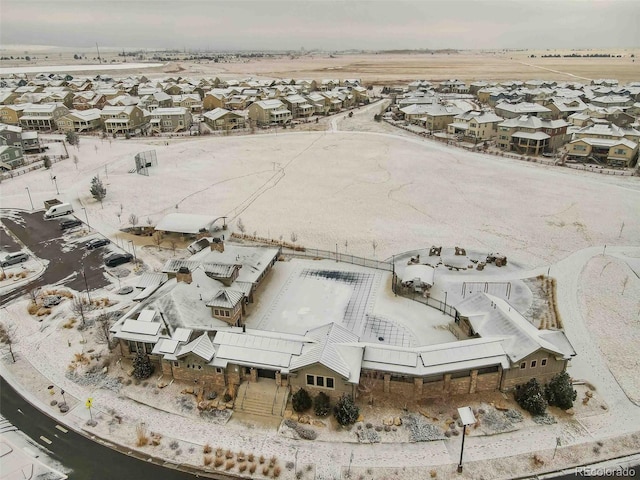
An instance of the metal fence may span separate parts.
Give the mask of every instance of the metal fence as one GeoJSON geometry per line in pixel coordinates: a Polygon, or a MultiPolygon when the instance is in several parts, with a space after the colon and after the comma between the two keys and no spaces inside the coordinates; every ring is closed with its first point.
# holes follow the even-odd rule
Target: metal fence
{"type": "Polygon", "coordinates": [[[307,248],[300,251],[287,249],[283,249],[283,253],[287,255],[304,258],[333,260],[337,262],[348,263],[365,267],[392,272],[394,271],[393,263],[389,262],[366,258],[337,252],[318,249],[311,249],[307,248]]]}
{"type": "MultiPolygon", "coordinates": [[[[36,160],[35,162],[31,162],[27,167],[19,167],[19,169],[9,171],[1,174],[0,177],[0,181],[4,181],[27,173],[39,169],[44,168],[44,163],[40,160],[36,160]]],[[[48,155],[49,158],[52,164],[68,158],[68,156],[62,155],[48,155]]]]}
{"type": "Polygon", "coordinates": [[[428,296],[426,297],[410,288],[402,286],[400,279],[396,278],[394,284],[394,293],[398,295],[426,305],[436,309],[453,318],[457,321],[459,320],[459,315],[457,309],[443,301],[432,298],[428,296]]]}

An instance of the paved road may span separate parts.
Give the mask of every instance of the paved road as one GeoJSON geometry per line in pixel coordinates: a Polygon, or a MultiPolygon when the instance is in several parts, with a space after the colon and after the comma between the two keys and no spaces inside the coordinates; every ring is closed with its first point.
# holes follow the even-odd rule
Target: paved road
{"type": "Polygon", "coordinates": [[[4,379],[0,377],[0,413],[19,429],[51,452],[51,457],[73,471],[68,477],[75,480],[151,479],[174,480],[191,480],[198,477],[193,474],[180,472],[134,458],[108,448],[70,430],[65,433],[57,428],[58,423],[27,403],[4,379]],[[41,435],[49,440],[51,445],[41,439],[41,435]]]}
{"type": "MultiPolygon", "coordinates": [[[[18,218],[11,216],[2,216],[0,220],[9,231],[16,237],[37,257],[49,262],[44,274],[34,281],[24,285],[13,291],[0,297],[0,304],[4,304],[20,296],[37,287],[61,283],[77,291],[86,290],[82,271],[83,264],[88,286],[90,290],[103,287],[109,283],[104,275],[103,255],[108,251],[104,248],[88,252],[84,247],[85,240],[72,242],[73,231],[63,233],[59,227],[59,220],[44,221],[42,212],[20,212],[18,218]]],[[[3,231],[0,237],[0,243],[10,251],[16,251],[22,247],[3,231]]],[[[109,248],[117,248],[112,244],[109,248]]]]}

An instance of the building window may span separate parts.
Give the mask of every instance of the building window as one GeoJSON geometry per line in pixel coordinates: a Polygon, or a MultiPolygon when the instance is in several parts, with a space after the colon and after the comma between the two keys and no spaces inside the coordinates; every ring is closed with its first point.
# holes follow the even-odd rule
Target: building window
{"type": "Polygon", "coordinates": [[[538,361],[534,360],[532,361],[531,362],[531,368],[536,368],[537,364],[537,362],[538,361]]]}
{"type": "Polygon", "coordinates": [[[625,150],[623,149],[616,149],[615,152],[615,154],[620,155],[626,155],[625,150]]]}
{"type": "Polygon", "coordinates": [[[218,316],[219,315],[219,311],[218,309],[214,309],[214,315],[218,316]]]}
{"type": "Polygon", "coordinates": [[[216,367],[216,372],[217,374],[221,374],[223,373],[223,369],[218,367],[216,367]]]}
{"type": "Polygon", "coordinates": [[[228,317],[230,316],[230,312],[228,311],[224,311],[224,316],[228,317]]]}
{"type": "Polygon", "coordinates": [[[179,367],[179,361],[174,361],[173,364],[174,367],[179,367]]]}
{"type": "Polygon", "coordinates": [[[313,386],[323,388],[333,389],[335,384],[333,377],[328,377],[312,375],[306,375],[306,384],[309,386],[313,386]]]}
{"type": "Polygon", "coordinates": [[[545,358],[541,360],[541,366],[543,367],[547,365],[547,359],[545,358]]]}
{"type": "Polygon", "coordinates": [[[521,369],[525,369],[526,367],[526,362],[521,362],[520,367],[521,369]]]}

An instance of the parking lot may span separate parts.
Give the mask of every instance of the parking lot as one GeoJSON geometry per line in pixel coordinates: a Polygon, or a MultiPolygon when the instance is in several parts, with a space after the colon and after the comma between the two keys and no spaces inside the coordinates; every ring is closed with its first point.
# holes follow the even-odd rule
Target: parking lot
{"type": "MultiPolygon", "coordinates": [[[[120,249],[114,244],[91,250],[86,249],[87,242],[99,236],[95,231],[91,231],[84,223],[77,227],[62,231],[59,224],[62,220],[75,218],[70,215],[51,220],[44,220],[42,211],[32,213],[13,210],[0,211],[0,221],[3,227],[0,233],[0,246],[4,252],[15,252],[23,249],[22,243],[30,253],[42,261],[45,266],[45,273],[36,279],[0,297],[0,305],[38,287],[46,285],[63,285],[78,291],[85,290],[86,286],[91,290],[106,286],[109,282],[105,275],[103,256],[120,249]]],[[[21,269],[36,261],[32,256],[25,264],[19,264],[7,267],[7,271],[21,269]]]]}

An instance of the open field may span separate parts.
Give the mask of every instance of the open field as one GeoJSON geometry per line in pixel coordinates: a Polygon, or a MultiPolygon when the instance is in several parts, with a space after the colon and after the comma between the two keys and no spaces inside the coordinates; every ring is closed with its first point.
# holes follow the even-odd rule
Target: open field
{"type": "MultiPolygon", "coordinates": [[[[454,78],[469,82],[476,80],[498,81],[509,80],[546,79],[586,82],[598,78],[617,78],[621,83],[640,80],[640,63],[634,61],[640,56],[640,48],[611,50],[603,49],[582,52],[568,51],[496,51],[492,52],[464,51],[449,54],[405,53],[394,54],[384,53],[378,54],[372,53],[343,55],[326,53],[243,59],[228,63],[215,63],[211,61],[182,61],[170,62],[161,67],[141,70],[147,77],[154,78],[174,74],[196,77],[244,78],[248,77],[325,79],[330,78],[360,78],[364,83],[389,84],[408,82],[418,79],[438,81],[454,78]],[[543,54],[568,54],[573,53],[607,53],[623,56],[620,58],[539,58],[543,54]]],[[[42,47],[36,50],[29,46],[25,46],[20,49],[1,49],[2,56],[23,56],[27,53],[38,58],[34,61],[16,60],[4,60],[1,67],[48,65],[70,65],[95,62],[96,49],[77,49],[88,58],[81,60],[73,60],[74,51],[42,47]]],[[[101,51],[102,58],[108,62],[122,60],[114,50],[101,51]]],[[[147,60],[151,60],[154,52],[146,52],[147,60]]],[[[97,70],[86,70],[87,74],[97,73],[97,70]]],[[[129,57],[130,62],[136,61],[129,57]]]]}

